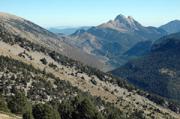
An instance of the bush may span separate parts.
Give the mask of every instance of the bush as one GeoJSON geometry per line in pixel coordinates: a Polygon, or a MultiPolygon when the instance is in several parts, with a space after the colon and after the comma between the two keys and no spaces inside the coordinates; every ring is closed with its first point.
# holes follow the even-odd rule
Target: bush
{"type": "Polygon", "coordinates": [[[70,101],[66,102],[68,101],[63,101],[59,106],[58,110],[61,115],[61,118],[64,119],[73,119],[73,114],[75,110],[71,102],[70,101]]]}
{"type": "Polygon", "coordinates": [[[45,65],[48,63],[46,59],[44,58],[40,59],[40,61],[45,65]]]}
{"type": "Polygon", "coordinates": [[[9,110],[7,106],[7,104],[4,98],[0,95],[0,111],[9,112],[9,110]]]}
{"type": "Polygon", "coordinates": [[[31,110],[31,106],[28,102],[27,99],[24,94],[18,91],[16,91],[14,96],[11,96],[8,102],[8,106],[12,113],[18,114],[22,114],[29,110],[31,110]]]}
{"type": "Polygon", "coordinates": [[[58,110],[60,114],[61,112],[61,118],[64,119],[104,119],[104,118],[101,113],[97,110],[96,105],[88,98],[83,96],[79,96],[75,98],[70,101],[64,101],[59,105],[59,109],[58,110]]]}
{"type": "Polygon", "coordinates": [[[32,114],[32,110],[30,111],[28,111],[23,114],[23,119],[34,119],[32,114]]]}
{"type": "Polygon", "coordinates": [[[97,112],[96,108],[89,99],[84,99],[80,104],[79,103],[77,107],[78,113],[78,117],[81,117],[79,119],[85,118],[86,119],[91,119],[95,117],[96,116],[96,112],[97,112]]]}
{"type": "Polygon", "coordinates": [[[130,118],[135,119],[145,119],[144,112],[142,111],[138,111],[136,110],[135,112],[131,114],[130,118]]]}
{"type": "Polygon", "coordinates": [[[99,112],[94,104],[89,98],[86,98],[82,99],[80,98],[75,101],[77,101],[76,104],[77,104],[76,109],[78,112],[75,114],[77,119],[84,119],[82,118],[87,119],[101,119],[103,118],[101,114],[99,112]]]}
{"type": "Polygon", "coordinates": [[[95,79],[92,79],[90,80],[92,84],[97,85],[97,83],[95,79]]]}
{"type": "Polygon", "coordinates": [[[108,115],[108,119],[125,119],[126,117],[121,113],[123,112],[121,112],[117,109],[113,109],[108,111],[110,112],[108,115]]]}
{"type": "Polygon", "coordinates": [[[61,119],[59,113],[57,111],[47,104],[38,104],[34,106],[33,109],[33,115],[35,119],[61,119]]]}

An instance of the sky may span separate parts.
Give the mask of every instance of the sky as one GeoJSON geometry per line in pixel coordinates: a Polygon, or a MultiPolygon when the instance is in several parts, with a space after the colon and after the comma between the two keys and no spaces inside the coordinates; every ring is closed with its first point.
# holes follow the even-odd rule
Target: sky
{"type": "Polygon", "coordinates": [[[108,21],[115,18],[117,15],[122,14],[126,16],[131,16],[142,24],[146,26],[159,26],[168,22],[176,19],[180,19],[180,0],[0,0],[0,12],[5,12],[13,14],[22,17],[31,21],[41,26],[46,27],[65,26],[65,27],[88,26],[95,26],[108,21]]]}

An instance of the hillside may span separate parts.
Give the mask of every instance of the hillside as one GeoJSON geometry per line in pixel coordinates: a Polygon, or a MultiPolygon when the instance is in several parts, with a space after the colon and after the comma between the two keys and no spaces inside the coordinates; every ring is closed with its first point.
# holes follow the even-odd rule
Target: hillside
{"type": "Polygon", "coordinates": [[[29,21],[24,19],[10,14],[4,13],[0,13],[0,25],[1,31],[9,31],[7,32],[23,38],[27,39],[27,40],[45,47],[51,50],[53,50],[61,54],[71,58],[82,62],[90,66],[92,66],[101,69],[104,67],[103,62],[97,59],[97,58],[82,51],[78,48],[67,43],[64,41],[66,41],[70,39],[67,37],[62,36],[62,37],[56,35],[29,21]]]}
{"type": "Polygon", "coordinates": [[[0,118],[3,119],[23,119],[21,117],[11,114],[2,112],[0,112],[0,118]]]}
{"type": "Polygon", "coordinates": [[[0,27],[0,73],[0,105],[4,106],[0,108],[1,110],[19,115],[24,117],[33,115],[35,119],[39,119],[39,114],[55,117],[52,119],[59,119],[60,117],[63,119],[71,118],[82,119],[82,118],[89,119],[95,118],[96,119],[108,119],[112,118],[116,119],[120,118],[124,119],[141,118],[145,118],[149,119],[154,118],[173,118],[178,119],[179,115],[167,108],[161,106],[149,100],[145,95],[150,95],[148,93],[140,94],[141,91],[132,87],[121,79],[118,80],[110,75],[85,65],[79,62],[62,55],[59,53],[41,45],[39,42],[35,42],[10,32],[2,27],[0,27]]]}
{"type": "Polygon", "coordinates": [[[180,50],[180,33],[176,33],[168,36],[166,36],[158,40],[152,45],[150,53],[145,56],[135,60],[129,62],[120,68],[113,71],[112,70],[112,74],[122,77],[123,77],[133,84],[140,88],[167,98],[172,99],[173,99],[179,102],[180,100],[180,80],[179,76],[180,64],[179,60],[180,56],[179,52],[180,50]]]}
{"type": "Polygon", "coordinates": [[[86,30],[79,30],[72,34],[71,37],[73,41],[68,41],[72,44],[80,48],[84,51],[88,53],[99,57],[106,62],[107,65],[110,66],[107,70],[113,69],[118,67],[123,64],[128,60],[129,60],[129,57],[124,56],[123,54],[129,50],[135,45],[140,42],[147,41],[151,40],[152,41],[157,39],[165,35],[167,33],[163,30],[158,28],[152,27],[145,27],[131,17],[126,17],[122,15],[118,15],[115,19],[108,22],[95,27],[91,27],[90,29],[86,30]]]}
{"type": "Polygon", "coordinates": [[[126,52],[123,54],[124,56],[129,57],[139,57],[144,55],[150,52],[151,47],[152,43],[152,41],[141,41],[143,42],[139,42],[136,44],[126,52]]]}
{"type": "Polygon", "coordinates": [[[175,21],[171,21],[164,25],[160,26],[160,28],[168,32],[168,34],[170,34],[180,32],[180,20],[173,20],[175,21]]]}

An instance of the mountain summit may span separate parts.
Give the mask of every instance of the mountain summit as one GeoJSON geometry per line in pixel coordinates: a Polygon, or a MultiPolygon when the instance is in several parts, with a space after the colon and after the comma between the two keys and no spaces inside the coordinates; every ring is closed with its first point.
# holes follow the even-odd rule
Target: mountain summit
{"type": "Polygon", "coordinates": [[[142,25],[135,20],[134,19],[134,18],[130,16],[126,17],[126,16],[120,14],[120,15],[117,16],[114,20],[110,20],[110,21],[99,26],[99,27],[104,28],[109,28],[121,31],[133,31],[138,30],[142,28],[142,25]]]}
{"type": "Polygon", "coordinates": [[[123,55],[123,54],[129,50],[134,46],[138,44],[136,43],[147,41],[153,41],[165,35],[167,33],[163,30],[158,28],[152,27],[146,27],[142,25],[135,20],[131,17],[130,16],[126,17],[123,15],[119,15],[113,20],[111,20],[107,22],[95,27],[91,27],[91,28],[82,32],[78,31],[71,35],[72,39],[76,39],[72,41],[69,41],[74,45],[80,48],[84,51],[90,54],[100,57],[102,61],[109,65],[110,65],[110,67],[114,68],[118,67],[123,64],[128,60],[130,59],[123,55]]]}
{"type": "Polygon", "coordinates": [[[135,20],[133,20],[135,19],[131,16],[126,17],[122,15],[118,15],[115,19],[114,21],[115,21],[118,27],[123,27],[124,25],[124,28],[132,30],[138,30],[138,27],[142,27],[142,25],[135,20]]]}

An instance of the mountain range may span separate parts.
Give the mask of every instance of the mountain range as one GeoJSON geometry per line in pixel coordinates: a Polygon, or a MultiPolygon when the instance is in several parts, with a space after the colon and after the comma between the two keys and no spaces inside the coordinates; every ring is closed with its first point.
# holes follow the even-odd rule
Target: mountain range
{"type": "Polygon", "coordinates": [[[83,27],[55,27],[47,28],[48,30],[54,33],[59,34],[71,35],[72,34],[78,30],[81,29],[85,29],[86,30],[90,28],[91,27],[85,26],[81,26],[83,27]]]}
{"type": "Polygon", "coordinates": [[[179,72],[180,68],[179,64],[180,64],[179,60],[180,56],[179,52],[180,50],[180,33],[177,33],[166,36],[165,36],[158,40],[154,42],[149,53],[142,57],[138,58],[135,60],[130,61],[126,64],[120,68],[116,69],[112,71],[112,74],[122,77],[126,79],[131,83],[140,88],[167,98],[177,100],[175,101],[180,101],[180,83],[179,72]]]}
{"type": "MultiPolygon", "coordinates": [[[[125,74],[121,76],[118,71],[116,77],[108,73],[103,72],[100,70],[109,69],[118,63],[117,68],[125,59],[132,58],[139,58],[151,55],[156,58],[157,57],[158,61],[150,59],[151,65],[142,70],[147,71],[152,67],[156,75],[153,74],[153,70],[143,74],[138,75],[144,76],[150,73],[156,78],[163,78],[155,84],[149,83],[145,85],[150,87],[148,91],[167,97],[165,90],[171,99],[179,99],[178,93],[175,89],[179,89],[178,70],[179,65],[177,58],[179,58],[178,52],[179,50],[179,33],[164,37],[156,41],[160,37],[168,33],[161,29],[153,27],[145,27],[136,21],[131,17],[127,17],[120,15],[113,20],[87,30],[82,29],[69,36],[59,34],[55,34],[29,21],[11,14],[4,13],[0,13],[0,118],[12,118],[19,119],[19,118],[30,119],[106,119],[172,119],[170,118],[179,119],[179,105],[172,101],[144,91],[133,86],[124,80],[128,79],[125,74]],[[152,85],[158,89],[166,88],[162,93],[151,89],[152,85]],[[156,77],[157,69],[161,74],[156,77]],[[161,87],[156,87],[159,83],[163,83],[161,87]],[[105,68],[104,64],[109,67],[105,68]]],[[[151,82],[157,82],[153,80],[151,82]]]]}
{"type": "MultiPolygon", "coordinates": [[[[70,35],[71,39],[70,41],[67,41],[74,46],[76,46],[81,49],[85,52],[92,55],[100,57],[109,67],[107,70],[113,69],[118,67],[125,63],[127,63],[125,62],[133,57],[127,57],[126,52],[139,43],[142,42],[146,43],[146,41],[152,41],[152,42],[161,37],[167,34],[167,32],[166,31],[159,28],[151,27],[145,27],[139,23],[131,17],[130,16],[126,17],[122,15],[118,15],[114,20],[111,20],[98,26],[89,28],[88,30],[81,29],[70,35]]],[[[140,56],[140,53],[136,53],[139,54],[140,56]]]]}
{"type": "MultiPolygon", "coordinates": [[[[103,70],[104,71],[108,71],[119,67],[126,63],[128,61],[143,55],[149,52],[152,43],[156,40],[168,34],[175,33],[179,31],[180,33],[179,26],[180,22],[177,20],[172,21],[166,24],[159,27],[159,28],[148,26],[150,27],[146,27],[142,25],[137,21],[130,16],[126,17],[125,16],[120,14],[115,19],[94,27],[77,28],[75,32],[70,34],[68,37],[66,34],[67,39],[65,40],[67,44],[77,47],[88,54],[95,56],[98,59],[105,64],[103,70]]],[[[56,30],[54,31],[51,29],[49,30],[61,36],[64,36],[61,31],[56,30]]]]}
{"type": "Polygon", "coordinates": [[[180,20],[174,20],[172,21],[171,21],[166,24],[159,27],[160,28],[164,30],[169,34],[180,32],[180,20]]]}

